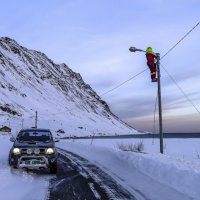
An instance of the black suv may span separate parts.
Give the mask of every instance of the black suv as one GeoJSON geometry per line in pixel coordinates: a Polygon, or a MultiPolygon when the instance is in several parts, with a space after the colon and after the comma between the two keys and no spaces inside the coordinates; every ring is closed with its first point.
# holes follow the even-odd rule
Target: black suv
{"type": "Polygon", "coordinates": [[[14,142],[13,146],[10,151],[9,156],[9,165],[15,168],[32,169],[44,169],[48,168],[50,169],[50,173],[56,173],[57,171],[57,156],[58,158],[57,152],[55,147],[55,143],[53,139],[52,135],[49,129],[44,129],[32,128],[30,129],[22,129],[18,134],[16,138],[12,137],[11,137],[10,141],[14,142]]]}

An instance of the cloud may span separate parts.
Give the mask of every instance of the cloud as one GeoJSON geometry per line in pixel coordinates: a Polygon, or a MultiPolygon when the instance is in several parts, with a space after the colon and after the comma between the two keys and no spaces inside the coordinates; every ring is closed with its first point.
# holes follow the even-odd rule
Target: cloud
{"type": "MultiPolygon", "coordinates": [[[[180,117],[174,116],[164,117],[163,120],[163,132],[179,133],[184,132],[190,133],[195,132],[199,132],[199,125],[200,115],[198,114],[190,114],[186,116],[178,116],[180,117]],[[193,127],[191,130],[191,126],[193,127]]],[[[145,131],[154,131],[154,116],[145,116],[143,117],[138,117],[128,118],[123,121],[125,121],[138,130],[145,131]]],[[[155,123],[156,129],[156,133],[159,133],[159,119],[157,114],[156,117],[155,123]]]]}

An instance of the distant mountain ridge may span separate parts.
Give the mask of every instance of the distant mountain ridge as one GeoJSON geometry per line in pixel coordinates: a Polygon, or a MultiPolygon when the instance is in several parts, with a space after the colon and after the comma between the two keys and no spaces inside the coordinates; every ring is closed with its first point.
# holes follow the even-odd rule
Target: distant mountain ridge
{"type": "MultiPolygon", "coordinates": [[[[30,126],[29,119],[34,113],[37,110],[39,114],[38,122],[42,126],[51,126],[56,132],[56,129],[64,129],[66,134],[78,135],[103,134],[124,134],[136,132],[136,131],[123,122],[111,112],[106,102],[102,100],[90,86],[84,82],[80,74],[74,72],[65,64],[56,64],[43,53],[34,50],[30,50],[20,45],[14,40],[7,37],[2,37],[0,40],[0,89],[1,93],[0,102],[0,111],[4,114],[8,114],[10,121],[14,116],[19,120],[23,118],[28,126],[30,126]]],[[[14,123],[16,128],[18,127],[16,119],[14,123]]]]}

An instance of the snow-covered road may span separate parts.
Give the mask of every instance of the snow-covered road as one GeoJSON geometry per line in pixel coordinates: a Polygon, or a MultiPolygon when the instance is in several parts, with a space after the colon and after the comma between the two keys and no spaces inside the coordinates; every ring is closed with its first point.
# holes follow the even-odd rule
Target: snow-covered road
{"type": "MultiPolygon", "coordinates": [[[[164,155],[154,154],[141,154],[130,152],[123,152],[113,148],[100,147],[93,145],[83,144],[79,142],[68,141],[64,140],[56,144],[65,151],[60,150],[60,155],[64,157],[59,157],[59,166],[63,169],[57,172],[57,176],[50,176],[48,172],[28,173],[24,171],[11,169],[8,165],[8,154],[12,144],[9,140],[9,135],[0,135],[0,199],[7,200],[35,200],[56,199],[55,193],[48,193],[50,180],[51,191],[55,191],[62,194],[62,190],[58,190],[58,186],[64,181],[69,185],[69,191],[73,191],[74,199],[76,199],[76,195],[80,196],[79,190],[81,185],[87,187],[93,199],[99,199],[99,196],[105,196],[101,199],[122,199],[153,200],[199,200],[200,192],[200,164],[199,160],[194,161],[190,161],[179,159],[164,155]],[[123,198],[124,194],[128,198],[123,198]],[[79,180],[83,180],[82,184],[79,180]]],[[[66,198],[58,198],[65,200],[66,198]]]]}
{"type": "Polygon", "coordinates": [[[137,200],[137,198],[124,188],[116,181],[106,173],[94,164],[87,160],[71,152],[62,149],[58,149],[59,154],[58,165],[58,172],[56,177],[50,181],[49,200],[55,200],[59,199],[68,200],[78,200],[76,199],[85,200],[95,200],[99,199],[106,200],[123,200],[121,199],[130,200],[137,200]]]}
{"type": "Polygon", "coordinates": [[[45,199],[47,194],[46,192],[49,184],[49,179],[53,176],[51,176],[47,173],[28,173],[24,171],[11,169],[8,165],[8,157],[9,151],[12,145],[12,144],[9,140],[10,136],[8,135],[0,135],[0,199],[5,200],[43,200],[45,199]]]}

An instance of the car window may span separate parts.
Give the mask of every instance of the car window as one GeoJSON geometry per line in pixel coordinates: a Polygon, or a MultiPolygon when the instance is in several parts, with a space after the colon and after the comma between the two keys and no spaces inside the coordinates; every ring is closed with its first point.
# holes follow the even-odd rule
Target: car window
{"type": "Polygon", "coordinates": [[[41,131],[38,130],[34,131],[23,131],[18,134],[17,139],[19,141],[47,141],[52,140],[51,133],[48,131],[41,131]]]}

